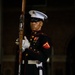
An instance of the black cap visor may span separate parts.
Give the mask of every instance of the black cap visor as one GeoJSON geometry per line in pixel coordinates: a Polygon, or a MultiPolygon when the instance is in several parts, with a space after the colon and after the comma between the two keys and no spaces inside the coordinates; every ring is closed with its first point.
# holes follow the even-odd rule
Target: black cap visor
{"type": "Polygon", "coordinates": [[[31,18],[30,22],[34,22],[43,21],[42,19],[38,18],[31,18]]]}

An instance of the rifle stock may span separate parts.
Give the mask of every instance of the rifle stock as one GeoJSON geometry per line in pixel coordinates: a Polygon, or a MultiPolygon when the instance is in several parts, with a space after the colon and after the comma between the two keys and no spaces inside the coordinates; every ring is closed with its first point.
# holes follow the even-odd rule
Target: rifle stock
{"type": "Polygon", "coordinates": [[[19,32],[19,62],[18,71],[18,75],[21,75],[21,68],[22,56],[22,42],[24,34],[24,26],[25,22],[24,24],[25,19],[24,21],[25,17],[24,19],[25,11],[25,5],[26,1],[24,0],[22,0],[22,9],[20,17],[19,32]]]}

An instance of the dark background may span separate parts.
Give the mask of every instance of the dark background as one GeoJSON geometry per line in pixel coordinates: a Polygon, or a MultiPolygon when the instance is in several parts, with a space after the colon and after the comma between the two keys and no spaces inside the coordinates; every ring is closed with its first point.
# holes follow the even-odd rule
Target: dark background
{"type": "MultiPolygon", "coordinates": [[[[52,65],[48,66],[51,68],[49,70],[51,74],[49,75],[75,75],[74,72],[74,67],[75,65],[73,65],[74,63],[74,49],[75,43],[74,45],[75,35],[75,1],[73,0],[27,0],[26,4],[25,23],[25,33],[29,33],[29,21],[28,17],[29,19],[28,11],[31,9],[35,9],[45,12],[48,16],[48,20],[46,21],[44,26],[42,30],[46,33],[51,37],[53,45],[52,55],[51,59],[53,60],[49,63],[52,65]]],[[[2,51],[1,71],[2,75],[14,75],[15,62],[16,60],[15,61],[16,51],[17,51],[16,46],[14,42],[15,42],[16,38],[18,38],[18,36],[19,30],[18,32],[19,24],[19,17],[21,13],[21,0],[2,0],[2,23],[1,28],[2,26],[2,30],[1,33],[2,31],[1,37],[2,35],[2,49],[1,53],[2,51]]]]}
{"type": "MultiPolygon", "coordinates": [[[[67,7],[74,6],[74,0],[27,0],[26,3],[26,4],[30,6],[31,5],[45,5],[55,7],[67,7]]],[[[3,6],[6,7],[10,8],[11,7],[21,7],[21,2],[23,1],[19,0],[2,0],[3,6]]]]}

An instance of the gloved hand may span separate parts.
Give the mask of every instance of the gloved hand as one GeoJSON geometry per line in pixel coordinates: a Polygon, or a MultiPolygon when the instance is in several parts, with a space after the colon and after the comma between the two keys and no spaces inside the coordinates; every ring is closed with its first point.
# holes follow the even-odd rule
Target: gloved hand
{"type": "Polygon", "coordinates": [[[30,47],[30,43],[27,38],[28,37],[24,36],[24,40],[22,40],[22,48],[24,52],[25,50],[26,49],[30,47]]]}
{"type": "MultiPolygon", "coordinates": [[[[29,48],[30,47],[30,43],[25,35],[24,38],[22,41],[22,52],[26,50],[25,49],[29,48]]],[[[19,39],[16,39],[16,43],[15,41],[16,45],[19,45],[19,39]]]]}
{"type": "Polygon", "coordinates": [[[37,69],[39,67],[43,67],[43,63],[41,62],[39,63],[37,63],[36,65],[37,69]]]}

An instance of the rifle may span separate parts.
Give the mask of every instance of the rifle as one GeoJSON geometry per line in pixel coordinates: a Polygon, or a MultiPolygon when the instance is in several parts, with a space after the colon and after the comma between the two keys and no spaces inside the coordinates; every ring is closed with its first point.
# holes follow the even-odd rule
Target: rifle
{"type": "Polygon", "coordinates": [[[22,43],[24,32],[24,21],[25,9],[25,5],[26,1],[24,0],[22,0],[22,9],[20,17],[19,32],[19,62],[18,71],[18,75],[21,75],[21,68],[22,56],[22,43]]]}

